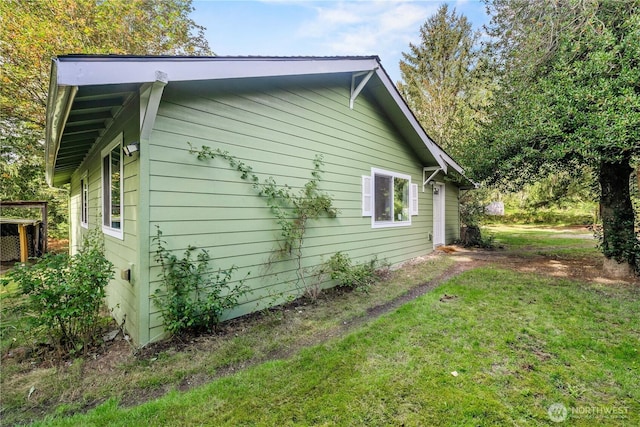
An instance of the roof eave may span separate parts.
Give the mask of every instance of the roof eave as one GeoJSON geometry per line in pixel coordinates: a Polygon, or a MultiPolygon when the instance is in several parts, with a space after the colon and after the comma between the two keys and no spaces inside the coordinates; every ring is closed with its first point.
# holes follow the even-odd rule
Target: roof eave
{"type": "Polygon", "coordinates": [[[401,115],[405,117],[411,129],[423,144],[445,174],[449,166],[464,177],[464,170],[435,143],[430,139],[382,66],[377,56],[335,58],[318,57],[304,58],[255,57],[246,58],[230,57],[201,58],[197,57],[131,57],[109,56],[63,56],[52,61],[52,66],[46,117],[47,122],[45,147],[46,165],[46,177],[48,185],[57,185],[54,174],[62,134],[73,102],[79,87],[84,86],[153,82],[159,70],[172,81],[213,80],[341,73],[355,73],[374,70],[380,81],[401,115]],[[206,66],[208,62],[216,66],[206,66]]]}
{"type": "Polygon", "coordinates": [[[45,175],[47,184],[51,186],[56,185],[54,175],[57,155],[60,145],[60,141],[65,124],[74,98],[78,90],[78,86],[60,86],[58,83],[58,61],[53,58],[50,78],[49,93],[46,111],[45,153],[45,175]]]}
{"type": "Polygon", "coordinates": [[[167,74],[171,81],[216,80],[221,79],[284,76],[366,71],[376,67],[379,63],[377,57],[347,58],[343,59],[331,58],[308,58],[304,60],[297,58],[286,59],[282,58],[220,58],[176,57],[172,58],[160,57],[59,57],[57,61],[58,71],[58,86],[77,86],[151,82],[155,81],[155,73],[159,70],[167,74]],[[213,63],[214,67],[201,66],[207,62],[213,63]],[[114,68],[119,71],[113,72],[114,68]]]}

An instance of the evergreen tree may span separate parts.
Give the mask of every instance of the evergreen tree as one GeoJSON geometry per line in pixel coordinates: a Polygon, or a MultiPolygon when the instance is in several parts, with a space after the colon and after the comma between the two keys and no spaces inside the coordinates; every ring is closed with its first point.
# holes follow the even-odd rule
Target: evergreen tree
{"type": "Polygon", "coordinates": [[[420,29],[420,45],[409,44],[409,53],[403,53],[400,65],[402,80],[398,85],[400,91],[426,131],[435,141],[456,158],[462,153],[461,141],[464,137],[463,132],[469,132],[473,113],[471,106],[476,88],[473,83],[475,78],[474,70],[477,58],[475,47],[478,37],[473,31],[470,23],[465,16],[456,14],[456,9],[450,11],[447,4],[442,4],[436,14],[427,19],[420,29]]]}

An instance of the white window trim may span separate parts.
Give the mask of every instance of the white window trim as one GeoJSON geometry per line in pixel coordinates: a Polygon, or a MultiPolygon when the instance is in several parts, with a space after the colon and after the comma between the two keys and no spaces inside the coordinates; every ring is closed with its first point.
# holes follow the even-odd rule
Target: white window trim
{"type": "Polygon", "coordinates": [[[81,177],[80,186],[80,222],[81,227],[88,229],[89,215],[89,192],[88,171],[85,171],[81,177]],[[86,216],[85,215],[85,202],[87,207],[86,216]],[[85,193],[85,185],[86,187],[86,196],[85,193]]]}
{"type": "MultiPolygon", "coordinates": [[[[375,175],[377,174],[389,176],[396,178],[404,179],[409,181],[409,193],[411,188],[411,176],[409,175],[399,173],[377,168],[371,168],[371,220],[371,224],[372,228],[379,228],[402,227],[411,226],[412,215],[410,213],[407,221],[398,222],[390,221],[375,221],[375,196],[376,192],[375,185],[375,175]]],[[[409,213],[412,212],[410,193],[409,196],[409,213]]]]}
{"type": "MultiPolygon", "coordinates": [[[[114,147],[119,146],[122,152],[123,135],[121,132],[116,138],[101,151],[101,177],[102,183],[101,196],[102,218],[101,220],[102,230],[104,234],[123,240],[124,220],[124,202],[123,198],[124,182],[124,157],[121,152],[120,173],[120,178],[121,182],[120,189],[120,229],[116,229],[109,226],[105,225],[105,199],[104,195],[105,191],[105,185],[111,186],[111,182],[105,183],[104,158],[112,151],[114,147]]],[[[111,208],[108,213],[110,217],[111,208]]]]}

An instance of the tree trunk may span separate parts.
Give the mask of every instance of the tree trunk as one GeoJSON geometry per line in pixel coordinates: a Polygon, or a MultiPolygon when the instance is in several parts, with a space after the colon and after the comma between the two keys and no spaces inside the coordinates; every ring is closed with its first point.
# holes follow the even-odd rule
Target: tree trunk
{"type": "Polygon", "coordinates": [[[604,161],[600,162],[599,177],[601,190],[600,205],[603,228],[603,235],[601,245],[602,251],[606,258],[605,263],[605,269],[617,276],[628,274],[633,271],[640,255],[637,251],[639,247],[634,228],[634,213],[630,196],[630,175],[633,170],[630,166],[630,159],[627,158],[619,162],[608,162],[604,161]]]}

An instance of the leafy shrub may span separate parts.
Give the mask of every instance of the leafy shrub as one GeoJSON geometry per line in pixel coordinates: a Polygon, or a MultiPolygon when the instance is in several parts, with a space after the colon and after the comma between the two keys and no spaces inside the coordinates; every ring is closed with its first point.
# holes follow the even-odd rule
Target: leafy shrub
{"type": "Polygon", "coordinates": [[[188,331],[197,332],[209,330],[217,325],[224,311],[237,306],[239,298],[247,291],[241,282],[232,287],[230,284],[233,272],[238,268],[234,266],[227,270],[218,269],[217,273],[213,274],[209,270],[210,256],[206,250],[201,250],[194,259],[193,254],[196,248],[192,246],[188,247],[180,259],[166,248],[166,242],[162,238],[162,233],[158,227],[157,234],[153,239],[157,247],[155,258],[162,268],[162,287],[155,291],[154,302],[162,313],[166,330],[172,334],[180,334],[188,331]]]}
{"type": "Polygon", "coordinates": [[[329,275],[331,279],[336,281],[338,287],[346,287],[365,292],[376,282],[386,275],[390,266],[386,263],[380,263],[376,257],[365,263],[354,265],[348,255],[341,252],[336,252],[324,265],[324,271],[329,275]]]}
{"type": "Polygon", "coordinates": [[[26,311],[31,314],[29,320],[32,326],[43,331],[45,336],[49,337],[61,356],[80,352],[96,341],[101,330],[102,321],[101,310],[105,293],[105,288],[113,276],[113,264],[105,258],[102,237],[98,231],[92,230],[85,237],[80,251],[72,257],[66,254],[47,254],[34,265],[20,264],[7,275],[18,284],[22,293],[26,295],[26,311]]]}

